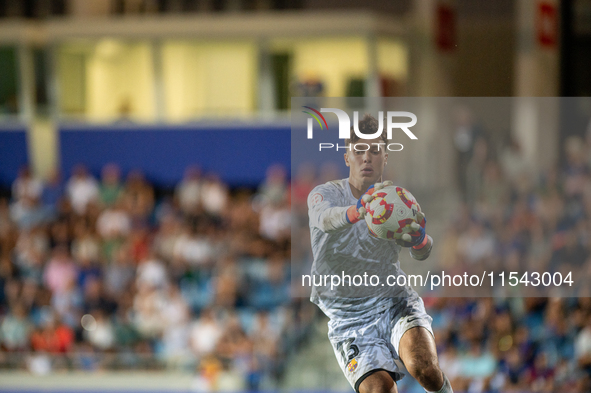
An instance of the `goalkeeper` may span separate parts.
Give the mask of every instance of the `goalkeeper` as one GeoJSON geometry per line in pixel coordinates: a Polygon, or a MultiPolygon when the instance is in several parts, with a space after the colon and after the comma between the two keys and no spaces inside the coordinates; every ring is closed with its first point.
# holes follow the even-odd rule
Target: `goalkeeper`
{"type": "MultiPolygon", "coordinates": [[[[397,393],[396,382],[408,372],[429,392],[449,393],[453,391],[446,377],[440,369],[431,324],[432,318],[426,313],[422,299],[410,286],[398,287],[345,287],[313,286],[311,299],[329,318],[329,338],[340,366],[351,385],[357,393],[397,393]]],[[[408,247],[413,258],[423,260],[429,256],[434,241],[425,232],[426,220],[423,215],[418,215],[418,222],[412,224],[413,232],[394,242],[372,237],[363,219],[365,212],[365,204],[372,199],[372,192],[392,182],[382,182],[382,174],[387,162],[388,155],[384,147],[388,143],[384,132],[377,138],[360,142],[355,132],[346,142],[348,148],[344,156],[345,163],[349,168],[349,178],[328,182],[313,189],[308,198],[309,220],[314,261],[312,269],[313,275],[351,275],[376,274],[380,277],[406,275],[400,268],[398,256],[402,247],[408,247]],[[354,148],[356,143],[363,143],[358,149],[354,148]]],[[[376,134],[379,126],[377,120],[368,114],[359,123],[359,132],[366,134],[376,134]]]]}

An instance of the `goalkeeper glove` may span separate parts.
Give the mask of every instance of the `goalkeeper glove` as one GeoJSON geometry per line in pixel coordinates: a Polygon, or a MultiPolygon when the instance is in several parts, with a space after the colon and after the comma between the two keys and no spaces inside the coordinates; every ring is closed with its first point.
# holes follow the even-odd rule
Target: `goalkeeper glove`
{"type": "Polygon", "coordinates": [[[410,226],[413,232],[404,234],[400,240],[396,240],[396,243],[404,247],[410,247],[411,256],[415,259],[422,260],[426,259],[429,255],[432,249],[433,241],[431,237],[425,233],[426,219],[424,213],[418,211],[417,216],[418,222],[413,222],[410,226]]]}
{"type": "Polygon", "coordinates": [[[403,234],[401,239],[396,240],[397,244],[403,247],[415,247],[421,245],[425,241],[426,235],[425,229],[426,223],[426,218],[422,212],[417,212],[417,218],[418,222],[414,222],[410,224],[412,232],[403,234]]]}
{"type": "Polygon", "coordinates": [[[368,188],[366,191],[357,202],[357,204],[350,206],[346,213],[346,217],[348,222],[353,224],[359,221],[364,218],[367,212],[366,205],[371,202],[374,197],[373,193],[385,187],[394,185],[392,181],[386,181],[382,183],[376,183],[368,188]]]}

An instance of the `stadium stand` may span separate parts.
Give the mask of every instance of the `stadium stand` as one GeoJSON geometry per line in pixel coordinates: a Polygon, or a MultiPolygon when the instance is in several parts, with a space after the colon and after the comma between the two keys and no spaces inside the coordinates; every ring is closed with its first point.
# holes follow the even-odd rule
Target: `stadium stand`
{"type": "Polygon", "coordinates": [[[257,192],[246,190],[230,191],[215,173],[201,173],[197,167],[189,167],[172,195],[156,199],[154,188],[139,171],[130,171],[124,179],[118,166],[110,163],[103,168],[100,181],[96,179],[81,165],[75,166],[68,180],[43,183],[35,179],[24,168],[13,184],[12,200],[0,200],[0,368],[28,369],[41,374],[56,370],[167,369],[194,370],[203,387],[218,385],[254,390],[262,386],[275,386],[289,354],[306,335],[314,315],[312,304],[290,298],[289,285],[289,190],[284,168],[273,167],[257,192]],[[276,227],[272,235],[252,228],[276,227]]]}
{"type": "MultiPolygon", "coordinates": [[[[448,374],[455,392],[582,392],[591,390],[591,305],[588,286],[591,263],[591,133],[588,139],[573,136],[565,142],[564,165],[543,171],[528,166],[519,145],[514,140],[501,144],[482,137],[476,141],[467,165],[461,167],[460,176],[465,176],[466,191],[458,210],[440,233],[434,233],[438,248],[432,258],[437,258],[440,268],[450,272],[468,271],[473,266],[495,267],[496,271],[524,271],[572,272],[580,297],[570,297],[524,297],[519,292],[499,294],[494,297],[448,297],[441,291],[424,298],[427,311],[434,319],[433,324],[442,369],[448,374]]],[[[302,167],[292,184],[295,211],[299,220],[306,222],[305,196],[311,185],[321,183],[310,167],[302,167]]],[[[405,378],[397,385],[402,392],[419,393],[425,391],[410,378],[405,378]]],[[[294,239],[306,235],[300,232],[294,239]]]]}
{"type": "MultiPolygon", "coordinates": [[[[290,182],[282,166],[271,166],[258,190],[231,189],[215,174],[190,166],[172,194],[159,194],[138,170],[123,174],[117,165],[105,165],[99,181],[79,164],[64,183],[56,173],[53,180],[42,184],[23,169],[13,183],[12,198],[0,201],[0,367],[11,369],[27,368],[39,374],[62,369],[177,369],[193,371],[202,385],[212,388],[221,386],[254,390],[281,386],[281,378],[291,354],[304,346],[314,323],[326,323],[307,299],[290,296],[290,204],[294,202],[295,219],[306,220],[306,210],[302,206],[308,192],[324,175],[306,167],[290,182]]],[[[540,173],[520,163],[519,147],[513,143],[496,153],[489,142],[481,140],[466,174],[470,195],[441,241],[440,262],[463,266],[494,258],[518,271],[533,266],[551,271],[568,266],[578,278],[589,275],[591,194],[591,143],[575,138],[565,144],[565,166],[540,173]]],[[[448,374],[456,391],[485,392],[530,391],[588,392],[591,379],[591,304],[587,295],[576,298],[425,298],[427,309],[432,316],[442,367],[448,374]]],[[[308,248],[298,246],[294,256],[310,259],[308,248]]],[[[407,377],[399,386],[409,392],[418,391],[407,377]]]]}

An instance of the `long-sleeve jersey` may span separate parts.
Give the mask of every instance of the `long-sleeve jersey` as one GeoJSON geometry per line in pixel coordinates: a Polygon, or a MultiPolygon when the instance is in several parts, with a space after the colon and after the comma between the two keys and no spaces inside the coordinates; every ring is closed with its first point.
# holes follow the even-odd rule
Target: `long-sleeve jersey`
{"type": "Polygon", "coordinates": [[[352,194],[348,179],[343,179],[325,183],[314,188],[308,196],[309,222],[311,237],[311,243],[314,260],[311,275],[316,280],[312,288],[311,300],[330,318],[351,318],[378,313],[394,306],[402,299],[417,293],[409,286],[388,285],[386,280],[390,275],[390,283],[395,282],[395,278],[405,274],[400,268],[398,257],[401,248],[395,242],[374,238],[370,233],[364,220],[351,225],[346,219],[346,210],[358,201],[352,194]],[[343,285],[331,287],[331,279],[324,285],[326,277],[337,276],[345,281],[343,285]],[[379,282],[376,286],[376,278],[369,280],[372,275],[379,276],[379,282]],[[364,278],[362,285],[354,285],[364,278]]]}

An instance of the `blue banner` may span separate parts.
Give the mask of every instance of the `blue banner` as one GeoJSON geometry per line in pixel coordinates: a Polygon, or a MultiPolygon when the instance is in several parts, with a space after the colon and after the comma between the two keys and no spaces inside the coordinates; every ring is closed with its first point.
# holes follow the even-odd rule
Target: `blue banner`
{"type": "Polygon", "coordinates": [[[8,125],[0,125],[0,187],[9,188],[14,180],[17,176],[19,169],[23,166],[28,164],[28,155],[27,144],[26,127],[17,125],[12,126],[8,125]]]}
{"type": "Polygon", "coordinates": [[[158,186],[169,187],[180,181],[187,166],[195,165],[201,168],[204,173],[212,172],[220,176],[224,181],[232,186],[256,186],[264,179],[266,170],[272,164],[282,164],[289,173],[291,161],[290,150],[290,125],[263,126],[245,125],[235,126],[136,126],[126,125],[104,126],[88,126],[62,126],[59,130],[61,167],[66,177],[70,175],[72,168],[79,163],[85,164],[94,175],[98,175],[102,167],[108,163],[117,163],[124,173],[137,169],[142,170],[148,179],[158,186]]]}

